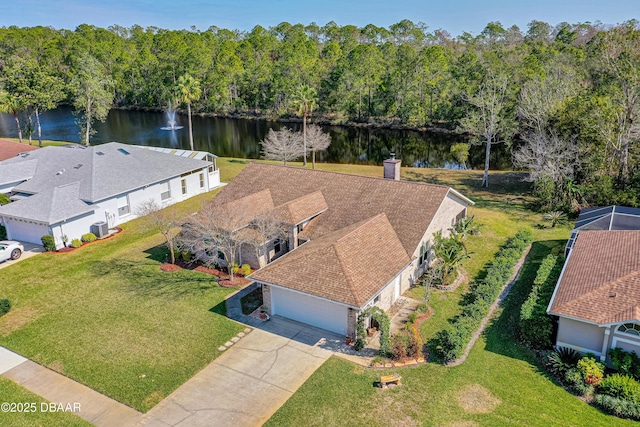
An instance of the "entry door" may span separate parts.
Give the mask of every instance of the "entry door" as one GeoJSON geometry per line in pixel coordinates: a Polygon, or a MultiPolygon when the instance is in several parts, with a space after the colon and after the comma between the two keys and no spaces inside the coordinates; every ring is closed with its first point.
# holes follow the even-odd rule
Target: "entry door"
{"type": "Polygon", "coordinates": [[[399,276],[395,279],[394,290],[394,301],[398,299],[400,295],[400,289],[401,291],[400,282],[400,276],[399,276]]]}

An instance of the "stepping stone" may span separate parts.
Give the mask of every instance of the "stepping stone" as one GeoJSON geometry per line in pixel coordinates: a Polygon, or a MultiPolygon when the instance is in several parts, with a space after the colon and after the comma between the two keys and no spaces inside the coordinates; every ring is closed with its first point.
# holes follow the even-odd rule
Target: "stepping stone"
{"type": "Polygon", "coordinates": [[[236,343],[241,339],[238,337],[234,337],[230,339],[232,340],[231,341],[235,343],[236,343]]]}
{"type": "Polygon", "coordinates": [[[246,335],[245,332],[241,332],[237,334],[237,336],[242,338],[243,337],[246,335]]]}
{"type": "Polygon", "coordinates": [[[228,347],[232,346],[235,343],[231,341],[227,341],[224,345],[228,347]]]}
{"type": "Polygon", "coordinates": [[[226,349],[226,347],[224,346],[220,346],[219,348],[218,346],[218,351],[225,351],[226,349]]]}
{"type": "Polygon", "coordinates": [[[251,328],[246,328],[245,327],[244,332],[247,333],[251,332],[251,328]]]}

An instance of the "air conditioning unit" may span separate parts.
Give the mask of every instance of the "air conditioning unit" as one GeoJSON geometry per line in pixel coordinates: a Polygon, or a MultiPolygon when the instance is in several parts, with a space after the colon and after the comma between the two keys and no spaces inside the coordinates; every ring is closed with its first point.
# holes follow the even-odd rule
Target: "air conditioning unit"
{"type": "Polygon", "coordinates": [[[98,238],[102,238],[106,237],[109,233],[108,224],[104,221],[93,223],[90,228],[91,232],[91,233],[95,234],[98,238]]]}

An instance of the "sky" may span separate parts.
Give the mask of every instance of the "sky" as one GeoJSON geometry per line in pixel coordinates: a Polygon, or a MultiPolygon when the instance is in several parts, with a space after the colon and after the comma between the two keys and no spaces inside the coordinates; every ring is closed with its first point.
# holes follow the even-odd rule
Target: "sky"
{"type": "Polygon", "coordinates": [[[524,33],[532,20],[543,21],[553,25],[563,22],[579,23],[600,21],[605,24],[616,24],[632,19],[640,19],[640,0],[410,0],[310,0],[218,0],[214,1],[200,0],[0,0],[0,26],[28,27],[42,25],[56,28],[73,29],[83,23],[105,28],[115,24],[126,27],[137,24],[145,27],[152,26],[168,29],[189,29],[193,26],[202,31],[212,26],[230,29],[249,30],[258,25],[269,28],[283,22],[308,24],[314,22],[321,26],[333,20],[340,25],[352,24],[360,27],[370,23],[378,26],[387,27],[404,19],[425,23],[430,31],[442,28],[455,37],[466,31],[477,36],[489,22],[498,21],[506,28],[516,24],[524,33]]]}

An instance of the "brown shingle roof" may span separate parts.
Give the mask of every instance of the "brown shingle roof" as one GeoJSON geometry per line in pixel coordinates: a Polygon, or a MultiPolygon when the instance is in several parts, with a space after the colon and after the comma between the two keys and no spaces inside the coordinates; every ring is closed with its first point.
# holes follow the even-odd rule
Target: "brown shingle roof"
{"type": "Polygon", "coordinates": [[[382,213],[308,242],[251,275],[253,279],[316,295],[321,297],[359,307],[365,304],[400,272],[409,263],[410,259],[385,214],[382,213]],[[380,265],[385,268],[375,268],[380,265]]]}
{"type": "Polygon", "coordinates": [[[213,200],[212,205],[220,205],[269,188],[274,206],[279,206],[319,191],[325,199],[328,209],[314,220],[302,233],[302,237],[317,238],[382,213],[386,215],[407,253],[413,254],[442,202],[449,192],[449,187],[444,186],[343,174],[323,171],[258,163],[249,163],[213,200]]]}
{"type": "Polygon", "coordinates": [[[581,319],[599,324],[619,323],[634,320],[640,321],[640,231],[599,231],[582,231],[578,234],[576,242],[567,261],[564,272],[557,287],[555,296],[551,304],[550,313],[581,319]]]}
{"type": "Polygon", "coordinates": [[[225,219],[224,223],[226,228],[235,229],[244,227],[251,221],[256,218],[267,214],[273,211],[274,207],[269,189],[266,189],[241,197],[224,204],[209,203],[209,209],[212,209],[214,214],[225,219]]]}
{"type": "Polygon", "coordinates": [[[28,145],[10,141],[2,139],[0,139],[0,161],[2,161],[16,156],[21,153],[32,151],[38,149],[38,147],[28,145]]]}
{"type": "Polygon", "coordinates": [[[317,191],[286,203],[275,208],[275,217],[284,222],[291,224],[298,224],[305,220],[322,212],[328,208],[326,201],[323,196],[321,191],[317,191]]]}

